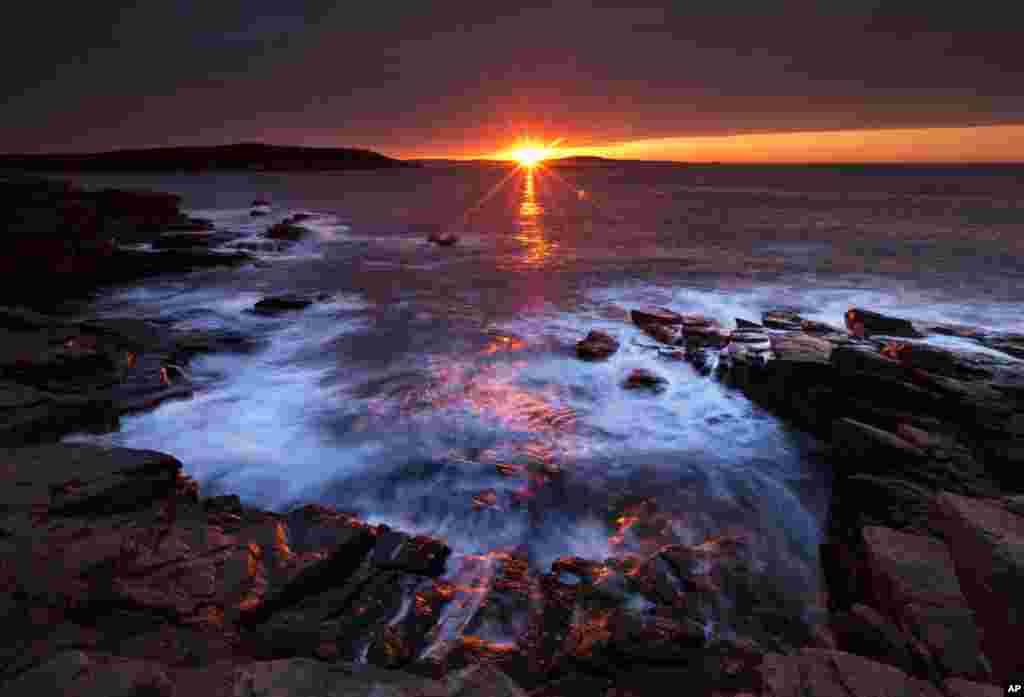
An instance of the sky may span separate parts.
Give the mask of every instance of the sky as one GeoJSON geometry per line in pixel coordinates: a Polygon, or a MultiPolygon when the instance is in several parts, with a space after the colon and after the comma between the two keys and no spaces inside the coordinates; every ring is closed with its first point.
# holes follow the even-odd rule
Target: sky
{"type": "Polygon", "coordinates": [[[550,2],[351,2],[263,0],[63,3],[41,0],[20,4],[17,17],[0,25],[0,152],[82,152],[124,148],[257,141],[295,145],[365,147],[396,157],[473,157],[505,152],[526,136],[544,143],[561,137],[564,153],[660,159],[735,161],[899,161],[1024,160],[1024,57],[1016,3],[999,0],[951,3],[916,0],[733,0],[618,3],[577,0],[550,2]]]}

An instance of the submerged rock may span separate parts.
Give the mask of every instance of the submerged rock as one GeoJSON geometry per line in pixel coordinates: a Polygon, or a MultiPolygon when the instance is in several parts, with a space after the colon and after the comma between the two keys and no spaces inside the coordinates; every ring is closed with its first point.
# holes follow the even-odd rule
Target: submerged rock
{"type": "Polygon", "coordinates": [[[578,357],[585,360],[600,360],[605,359],[614,354],[620,347],[618,340],[609,334],[598,330],[591,330],[584,339],[577,343],[576,350],[578,357]]]}
{"type": "Polygon", "coordinates": [[[315,302],[325,300],[328,296],[323,294],[309,295],[287,294],[286,295],[267,297],[254,304],[253,311],[259,314],[269,315],[292,311],[302,310],[310,306],[315,302]]]}
{"type": "Polygon", "coordinates": [[[309,230],[303,227],[287,222],[283,222],[272,226],[266,231],[266,237],[276,240],[292,241],[293,242],[302,240],[309,234],[309,230]]]}
{"type": "Polygon", "coordinates": [[[427,241],[442,246],[451,246],[458,242],[458,238],[454,233],[448,232],[437,232],[433,232],[427,236],[427,241]]]}
{"type": "Polygon", "coordinates": [[[656,392],[661,392],[667,389],[668,382],[665,378],[645,369],[634,369],[627,377],[622,386],[628,389],[644,389],[656,392]]]}

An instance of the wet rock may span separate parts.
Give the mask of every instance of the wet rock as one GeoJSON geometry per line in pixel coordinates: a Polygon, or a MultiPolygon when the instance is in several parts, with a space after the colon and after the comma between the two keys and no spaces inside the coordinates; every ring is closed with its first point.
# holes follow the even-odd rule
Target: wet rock
{"type": "Polygon", "coordinates": [[[439,246],[452,246],[457,243],[459,238],[453,233],[449,232],[433,232],[427,237],[427,241],[438,245],[439,246]]]}
{"type": "Polygon", "coordinates": [[[264,209],[260,208],[255,208],[250,211],[250,217],[263,217],[269,215],[269,210],[264,209]]]}
{"type": "Polygon", "coordinates": [[[1014,633],[1024,620],[1024,605],[1017,590],[1024,581],[1024,518],[994,503],[943,492],[933,500],[934,523],[947,539],[960,583],[982,629],[984,650],[992,663],[994,677],[998,682],[1007,680],[1024,672],[1024,657],[1013,642],[1014,633]]]}
{"type": "Polygon", "coordinates": [[[254,305],[253,311],[259,314],[270,315],[291,311],[302,310],[312,305],[315,301],[312,296],[290,294],[278,296],[268,297],[261,300],[254,305]]]}
{"type": "Polygon", "coordinates": [[[765,326],[740,318],[735,318],[737,329],[750,329],[763,330],[765,326]]]}
{"type": "Polygon", "coordinates": [[[630,317],[634,324],[642,328],[645,325],[651,324],[668,325],[679,325],[683,324],[683,317],[679,314],[665,308],[648,306],[638,309],[634,309],[630,311],[630,317]]]}
{"type": "Polygon", "coordinates": [[[664,378],[652,372],[645,369],[634,369],[627,377],[622,386],[628,389],[639,389],[648,390],[657,393],[662,392],[667,389],[668,381],[664,378]]]}
{"type": "Polygon", "coordinates": [[[859,308],[852,308],[845,314],[845,322],[851,333],[858,336],[884,335],[888,336],[912,338],[920,338],[924,335],[916,329],[910,321],[902,318],[891,317],[859,308]]]}
{"type": "Polygon", "coordinates": [[[988,348],[1000,351],[1016,358],[1024,359],[1024,335],[1014,334],[996,334],[985,338],[980,342],[988,348]]]}
{"type": "Polygon", "coordinates": [[[443,541],[425,535],[409,536],[402,533],[390,532],[385,535],[379,535],[377,544],[371,556],[371,561],[380,568],[397,570],[407,573],[436,577],[443,573],[446,562],[452,551],[443,541]]]}
{"type": "Polygon", "coordinates": [[[841,335],[846,335],[843,331],[837,327],[821,322],[806,319],[801,321],[800,326],[801,331],[814,335],[824,335],[828,336],[841,335]]]}
{"type": "Polygon", "coordinates": [[[673,325],[654,323],[646,323],[639,326],[644,333],[661,343],[668,345],[675,345],[680,341],[682,334],[678,325],[673,325]]]}
{"type": "Polygon", "coordinates": [[[729,338],[729,333],[714,320],[700,315],[681,315],[681,324],[684,342],[688,348],[702,346],[717,348],[725,346],[729,338]]]}
{"type": "Polygon", "coordinates": [[[71,697],[134,697],[143,694],[159,697],[173,697],[174,689],[163,667],[156,663],[121,659],[99,655],[90,655],[80,651],[70,651],[58,655],[48,662],[25,673],[3,687],[5,693],[13,695],[36,695],[59,694],[71,697]]]}
{"type": "Polygon", "coordinates": [[[848,611],[837,613],[830,620],[831,627],[841,650],[891,665],[909,674],[919,673],[919,666],[915,665],[910,642],[900,629],[871,607],[859,603],[852,606],[848,611]]]}
{"type": "Polygon", "coordinates": [[[584,339],[577,343],[576,350],[578,357],[585,360],[602,360],[614,354],[619,348],[619,341],[612,336],[604,332],[597,330],[591,330],[584,339]]]}
{"type": "Polygon", "coordinates": [[[778,309],[766,311],[762,315],[762,322],[765,327],[782,330],[798,330],[802,329],[803,318],[797,313],[789,310],[778,309]]]}
{"type": "Polygon", "coordinates": [[[265,233],[266,237],[276,240],[281,240],[293,242],[300,241],[309,235],[309,230],[303,227],[294,224],[282,222],[272,226],[265,233]]]}
{"type": "Polygon", "coordinates": [[[997,360],[983,354],[974,353],[956,352],[923,343],[909,342],[890,342],[880,351],[883,355],[898,361],[906,367],[920,369],[936,375],[963,380],[972,380],[992,378],[992,369],[997,360]]]}
{"type": "Polygon", "coordinates": [[[609,619],[610,645],[612,649],[631,659],[650,663],[679,661],[691,656],[707,642],[703,625],[691,620],[676,621],[663,617],[641,614],[624,610],[615,610],[609,619]]]}
{"type": "Polygon", "coordinates": [[[314,214],[302,212],[293,214],[290,218],[290,221],[297,224],[312,219],[316,217],[314,214]]]}
{"type": "Polygon", "coordinates": [[[771,355],[771,343],[768,333],[761,329],[736,329],[729,337],[728,345],[722,355],[727,365],[731,367],[737,364],[749,364],[764,366],[768,361],[771,355]]]}

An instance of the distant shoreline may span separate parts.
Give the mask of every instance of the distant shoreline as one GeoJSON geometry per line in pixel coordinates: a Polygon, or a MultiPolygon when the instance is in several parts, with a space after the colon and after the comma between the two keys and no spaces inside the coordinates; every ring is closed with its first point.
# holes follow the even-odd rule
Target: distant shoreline
{"type": "Polygon", "coordinates": [[[336,171],[412,167],[421,166],[415,163],[391,158],[370,150],[351,148],[319,148],[243,143],[222,146],[178,147],[123,150],[97,153],[11,154],[0,155],[0,169],[30,171],[103,172],[150,172],[259,171],[275,172],[298,171],[336,171]]]}

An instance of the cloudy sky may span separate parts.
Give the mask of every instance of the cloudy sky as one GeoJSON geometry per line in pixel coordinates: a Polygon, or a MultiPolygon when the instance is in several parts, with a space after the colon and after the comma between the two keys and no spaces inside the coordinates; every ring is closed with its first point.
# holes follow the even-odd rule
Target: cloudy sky
{"type": "Polygon", "coordinates": [[[115,3],[104,0],[73,4],[36,0],[0,26],[1,152],[84,151],[118,148],[248,141],[368,147],[394,156],[472,156],[505,150],[524,134],[587,150],[665,157],[778,150],[826,146],[862,154],[914,140],[923,156],[963,151],[988,160],[996,152],[1024,161],[1024,52],[1016,2],[982,0],[970,3],[876,0],[735,0],[620,3],[580,0],[554,2],[353,2],[248,0],[115,3]]]}

